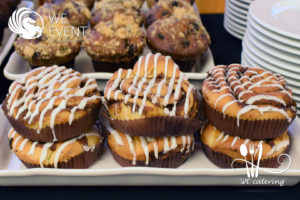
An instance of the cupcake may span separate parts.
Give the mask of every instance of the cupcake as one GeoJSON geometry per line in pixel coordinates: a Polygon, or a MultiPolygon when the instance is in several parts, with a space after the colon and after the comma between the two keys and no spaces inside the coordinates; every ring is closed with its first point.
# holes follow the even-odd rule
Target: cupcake
{"type": "MultiPolygon", "coordinates": [[[[35,68],[41,66],[50,66],[55,64],[60,65],[64,65],[71,68],[74,67],[74,59],[78,54],[80,50],[81,43],[80,38],[77,34],[65,34],[56,30],[63,30],[64,28],[68,29],[73,28],[77,29],[71,26],[67,20],[63,22],[60,20],[56,23],[51,23],[49,16],[43,16],[44,28],[40,37],[33,39],[29,40],[19,37],[14,44],[15,49],[17,53],[23,57],[31,64],[32,68],[35,68]]],[[[42,27],[42,23],[39,17],[36,22],[36,25],[42,27]]]]}
{"type": "MultiPolygon", "coordinates": [[[[149,8],[150,8],[158,2],[161,1],[166,1],[164,0],[147,0],[147,4],[149,8]]],[[[194,3],[194,0],[180,0],[175,2],[180,2],[184,1],[189,3],[192,4],[194,3]]]]}
{"type": "Polygon", "coordinates": [[[216,66],[210,71],[202,86],[202,92],[204,100],[204,110],[210,124],[223,131],[231,135],[254,140],[269,139],[278,137],[285,132],[296,116],[296,109],[291,90],[287,87],[286,82],[281,75],[272,73],[256,67],[245,67],[238,64],[234,64],[227,66],[216,66]]]}
{"type": "Polygon", "coordinates": [[[169,168],[176,168],[183,164],[190,156],[193,150],[194,146],[194,139],[193,134],[187,134],[182,136],[164,137],[160,137],[156,138],[152,137],[134,136],[129,135],[113,129],[107,125],[108,139],[108,145],[114,158],[120,165],[125,167],[136,166],[160,167],[169,168]]]}
{"type": "Polygon", "coordinates": [[[290,138],[286,130],[281,136],[276,138],[267,140],[256,140],[244,139],[237,136],[231,136],[219,130],[210,124],[208,124],[202,131],[201,136],[200,134],[202,145],[203,151],[209,160],[218,166],[223,168],[242,167],[246,166],[244,159],[240,151],[241,145],[245,145],[248,153],[246,157],[247,161],[251,162],[251,156],[250,151],[251,147],[254,150],[253,159],[255,166],[260,159],[259,167],[275,168],[278,167],[282,162],[283,157],[280,156],[288,151],[290,144],[290,138]],[[261,156],[259,160],[259,154],[260,148],[262,148],[261,156]]]}
{"type": "Polygon", "coordinates": [[[90,129],[96,120],[100,106],[100,94],[97,88],[96,80],[85,77],[78,72],[64,67],[53,66],[51,67],[41,67],[31,71],[26,74],[12,83],[9,89],[9,92],[2,105],[4,113],[14,129],[21,135],[33,141],[42,142],[46,142],[61,141],[76,137],[90,129]]]}
{"type": "Polygon", "coordinates": [[[46,3],[38,8],[37,11],[39,14],[49,16],[47,17],[53,18],[55,15],[57,19],[62,20],[59,18],[64,17],[68,19],[71,25],[78,27],[87,26],[88,22],[91,18],[91,14],[89,10],[83,1],[65,0],[51,0],[51,3],[46,3]]]}
{"type": "Polygon", "coordinates": [[[148,27],[154,22],[157,20],[162,19],[168,18],[172,16],[175,16],[180,17],[183,15],[189,15],[193,16],[198,17],[193,7],[188,3],[184,1],[174,0],[162,0],[157,3],[146,13],[145,20],[145,26],[148,27]]]}
{"type": "Polygon", "coordinates": [[[158,53],[154,55],[150,54],[140,57],[133,70],[118,69],[107,83],[104,92],[106,111],[106,118],[109,119],[112,127],[127,134],[134,136],[158,137],[173,136],[179,136],[188,133],[192,133],[200,128],[202,124],[198,119],[198,110],[200,106],[200,95],[193,86],[188,81],[184,74],[180,71],[178,67],[169,56],[165,57],[158,53]]]}
{"type": "Polygon", "coordinates": [[[145,34],[139,26],[139,25],[135,23],[135,20],[133,16],[128,16],[117,12],[114,16],[112,21],[105,22],[101,22],[95,26],[92,30],[87,31],[84,37],[83,41],[83,45],[89,56],[92,58],[95,70],[98,71],[114,72],[121,67],[126,68],[131,68],[137,60],[138,56],[142,54],[145,44],[146,37],[145,34]]]}
{"type": "Polygon", "coordinates": [[[72,139],[57,142],[43,143],[35,142],[31,141],[24,137],[13,129],[10,130],[8,135],[10,148],[23,163],[26,167],[31,168],[87,168],[91,165],[97,160],[100,153],[101,152],[104,139],[100,134],[101,133],[98,128],[94,127],[93,129],[72,139]]]}
{"type": "Polygon", "coordinates": [[[128,8],[132,8],[133,7],[137,9],[139,9],[143,6],[144,2],[144,0],[96,0],[97,2],[95,4],[94,9],[98,9],[103,4],[98,4],[101,2],[105,2],[110,4],[113,5],[117,3],[120,3],[124,5],[124,7],[128,8]]]}
{"type": "Polygon", "coordinates": [[[200,58],[202,54],[206,52],[210,43],[210,38],[205,28],[197,17],[192,16],[188,15],[184,15],[181,17],[172,17],[160,20],[155,21],[147,30],[147,43],[150,49],[154,52],[159,52],[165,55],[170,55],[173,59],[179,66],[181,70],[186,72],[191,71],[196,61],[200,58]]]}
{"type": "Polygon", "coordinates": [[[127,1],[129,2],[123,1],[109,1],[105,0],[107,1],[101,1],[96,4],[94,9],[92,12],[91,26],[93,27],[99,23],[100,22],[105,22],[113,20],[115,14],[121,14],[125,15],[130,18],[133,18],[135,23],[141,25],[143,20],[142,15],[141,17],[141,12],[138,7],[137,9],[134,5],[132,1],[127,1]]]}

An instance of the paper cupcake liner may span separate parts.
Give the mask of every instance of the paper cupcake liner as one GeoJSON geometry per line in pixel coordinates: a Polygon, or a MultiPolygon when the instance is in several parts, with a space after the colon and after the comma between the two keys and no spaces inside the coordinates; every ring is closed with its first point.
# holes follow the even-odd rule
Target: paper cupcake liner
{"type": "Polygon", "coordinates": [[[180,70],[184,72],[191,72],[194,66],[195,66],[196,60],[197,59],[191,60],[181,60],[173,58],[174,62],[178,65],[180,70]]]}
{"type": "MultiPolygon", "coordinates": [[[[102,143],[96,144],[95,149],[92,151],[87,151],[80,154],[72,158],[66,162],[59,162],[58,164],[58,168],[76,169],[80,169],[87,168],[93,164],[98,158],[102,152],[103,146],[103,141],[102,143]]],[[[29,168],[40,168],[40,165],[38,164],[33,164],[25,162],[21,160],[26,167],[29,168]]],[[[54,164],[50,165],[45,165],[44,168],[54,168],[54,164]]]]}
{"type": "Polygon", "coordinates": [[[217,111],[211,107],[204,101],[204,110],[209,123],[216,127],[218,129],[227,133],[232,136],[238,136],[242,138],[250,139],[254,140],[271,139],[278,137],[284,133],[292,122],[288,122],[288,120],[282,119],[258,120],[249,120],[239,119],[239,126],[237,126],[237,117],[232,117],[227,115],[223,116],[223,113],[217,111]]]}
{"type": "MultiPolygon", "coordinates": [[[[65,66],[66,68],[70,68],[74,69],[75,65],[75,58],[71,60],[65,63],[56,64],[60,66],[65,66]]],[[[47,61],[45,61],[45,64],[39,65],[34,65],[30,64],[31,68],[31,69],[35,69],[42,66],[47,66],[47,61]]]]}
{"type": "MultiPolygon", "coordinates": [[[[54,126],[55,134],[58,142],[59,141],[63,141],[78,136],[83,133],[84,133],[90,129],[98,118],[99,108],[101,106],[97,106],[92,109],[91,112],[87,113],[85,116],[73,121],[71,125],[69,125],[69,123],[58,124],[54,126]]],[[[43,142],[52,142],[54,139],[53,132],[51,128],[49,127],[42,128],[39,133],[34,129],[28,127],[20,121],[8,115],[6,100],[5,100],[2,107],[5,114],[11,125],[16,131],[17,132],[24,137],[25,137],[32,141],[43,142]]]]}
{"type": "Polygon", "coordinates": [[[96,72],[109,72],[113,73],[119,69],[120,68],[127,69],[131,69],[133,68],[135,64],[138,59],[138,57],[137,57],[132,60],[133,61],[127,62],[121,62],[117,63],[109,62],[105,62],[94,60],[92,60],[93,65],[96,72]]]}
{"type": "MultiPolygon", "coordinates": [[[[210,147],[204,144],[202,144],[202,147],[203,151],[208,159],[213,163],[218,166],[222,168],[231,168],[231,164],[233,160],[232,157],[222,153],[213,151],[210,147]]],[[[260,161],[260,167],[271,168],[276,168],[280,166],[280,164],[278,161],[278,156],[266,159],[260,161]]],[[[237,162],[236,161],[233,165],[234,168],[242,168],[246,167],[245,163],[237,162]]],[[[286,153],[288,151],[289,147],[289,146],[285,148],[282,153],[286,153]]],[[[280,162],[282,162],[284,160],[280,158],[280,162]]],[[[257,162],[258,161],[254,161],[255,166],[257,162]]]]}

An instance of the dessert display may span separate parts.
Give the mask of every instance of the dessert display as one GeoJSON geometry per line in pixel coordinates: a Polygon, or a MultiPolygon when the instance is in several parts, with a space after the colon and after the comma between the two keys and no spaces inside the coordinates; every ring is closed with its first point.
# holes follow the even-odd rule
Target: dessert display
{"type": "Polygon", "coordinates": [[[113,18],[111,21],[103,22],[98,23],[94,28],[88,31],[85,35],[83,39],[83,45],[85,49],[88,54],[92,59],[95,71],[100,71],[113,72],[121,67],[126,68],[132,68],[137,59],[143,52],[145,45],[146,35],[140,27],[135,21],[134,16],[129,16],[125,14],[119,13],[115,13],[113,18]]]}
{"type": "MultiPolygon", "coordinates": [[[[15,49],[17,53],[26,59],[30,64],[32,68],[35,68],[41,66],[63,65],[72,68],[74,67],[74,59],[78,54],[80,50],[81,44],[81,40],[79,36],[75,34],[62,34],[58,31],[54,30],[61,30],[65,27],[72,27],[70,23],[67,20],[63,22],[60,20],[56,23],[52,23],[48,15],[41,15],[44,23],[44,28],[40,37],[38,38],[28,40],[21,37],[19,37],[14,44],[15,49]]],[[[36,25],[42,27],[42,23],[40,17],[36,21],[36,25]]]]}

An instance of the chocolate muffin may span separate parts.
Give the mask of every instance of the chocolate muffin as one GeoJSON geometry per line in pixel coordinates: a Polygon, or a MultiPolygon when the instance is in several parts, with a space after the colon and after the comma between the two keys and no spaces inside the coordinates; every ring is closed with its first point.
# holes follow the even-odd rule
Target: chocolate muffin
{"type": "MultiPolygon", "coordinates": [[[[243,139],[237,136],[233,137],[217,129],[213,125],[208,124],[203,130],[201,136],[200,134],[203,150],[208,159],[216,165],[223,168],[240,167],[245,167],[246,165],[243,160],[245,159],[241,154],[240,149],[241,145],[245,145],[249,153],[250,152],[250,148],[254,148],[253,160],[255,165],[257,165],[259,154],[260,148],[262,148],[262,152],[260,162],[260,167],[276,168],[280,165],[284,156],[280,157],[280,155],[285,153],[288,151],[290,144],[290,138],[286,130],[281,136],[276,138],[267,140],[257,140],[243,139]]],[[[251,155],[252,154],[248,153],[246,157],[247,161],[251,162],[251,155]]]]}
{"type": "Polygon", "coordinates": [[[191,15],[197,17],[198,17],[198,15],[190,4],[184,1],[174,0],[162,0],[157,3],[146,13],[145,18],[145,26],[148,27],[154,22],[157,20],[162,19],[168,18],[172,16],[180,18],[184,15],[191,15]]]}
{"type": "Polygon", "coordinates": [[[99,23],[100,22],[105,22],[113,20],[115,14],[120,14],[120,13],[134,19],[135,23],[141,25],[143,20],[140,9],[135,7],[133,1],[99,1],[95,6],[94,10],[92,11],[92,15],[91,26],[93,27],[99,23]]]}
{"type": "Polygon", "coordinates": [[[183,15],[181,18],[173,17],[155,21],[147,30],[147,43],[150,49],[154,52],[159,52],[165,55],[170,55],[173,59],[179,66],[181,70],[186,72],[191,71],[197,59],[199,59],[202,54],[206,52],[210,43],[210,38],[205,28],[197,17],[192,16],[188,15],[183,15]]]}
{"type": "Polygon", "coordinates": [[[116,130],[115,130],[108,126],[106,126],[107,131],[108,135],[108,144],[112,154],[114,158],[120,165],[125,167],[134,166],[162,167],[165,168],[174,168],[178,167],[184,163],[190,156],[194,148],[194,139],[193,134],[187,134],[182,136],[172,137],[163,137],[155,138],[151,137],[133,136],[128,135],[116,130]]]}
{"type": "Polygon", "coordinates": [[[64,141],[47,143],[32,142],[18,133],[13,129],[10,130],[8,135],[10,148],[23,163],[26,167],[31,168],[87,168],[91,165],[98,159],[99,155],[102,150],[102,146],[104,142],[104,138],[100,135],[101,131],[95,127],[93,129],[72,139],[64,141]]]}
{"type": "Polygon", "coordinates": [[[68,19],[71,25],[78,27],[85,26],[89,23],[88,22],[91,18],[91,14],[89,10],[83,1],[69,0],[51,0],[51,3],[46,3],[38,8],[37,11],[39,14],[49,16],[47,17],[53,18],[54,15],[60,20],[61,17],[64,17],[68,19]]]}
{"type": "Polygon", "coordinates": [[[87,31],[84,37],[83,41],[83,45],[89,56],[92,58],[95,70],[98,71],[114,72],[121,67],[126,68],[132,68],[138,56],[142,54],[145,46],[146,35],[135,21],[134,17],[125,15],[120,13],[116,13],[112,21],[105,22],[101,22],[95,26],[92,30],[87,31]]]}
{"type": "Polygon", "coordinates": [[[96,121],[100,106],[100,94],[97,88],[96,80],[85,77],[78,72],[64,67],[53,66],[51,67],[41,67],[31,71],[15,81],[11,85],[7,96],[2,105],[4,113],[14,129],[21,135],[33,141],[44,142],[63,141],[77,136],[89,130],[96,121]]]}
{"type": "Polygon", "coordinates": [[[188,133],[192,133],[200,128],[202,124],[198,119],[198,111],[200,104],[200,95],[193,86],[188,81],[184,74],[180,71],[178,67],[169,56],[166,57],[159,54],[150,54],[140,57],[133,70],[118,69],[107,83],[104,92],[105,104],[107,112],[106,117],[110,120],[110,124],[116,129],[130,135],[135,136],[159,137],[170,136],[179,136],[188,133]]]}
{"type": "Polygon", "coordinates": [[[296,105],[293,99],[292,91],[287,87],[286,82],[281,75],[272,73],[256,67],[245,67],[238,64],[234,64],[227,66],[223,65],[214,67],[209,73],[202,86],[202,92],[204,100],[204,110],[209,122],[217,128],[233,136],[238,136],[243,138],[256,139],[270,139],[278,137],[286,131],[296,116],[296,105]]]}
{"type": "MultiPolygon", "coordinates": [[[[161,1],[165,1],[163,0],[147,0],[147,4],[149,8],[150,8],[158,2],[161,1]]],[[[194,0],[179,0],[180,2],[184,1],[190,3],[192,5],[194,2],[194,0]]]]}
{"type": "MultiPolygon", "coordinates": [[[[70,34],[66,34],[57,30],[62,30],[65,28],[70,29],[72,28],[77,29],[71,25],[68,21],[61,22],[60,20],[56,23],[51,23],[49,16],[42,16],[44,23],[44,28],[40,37],[33,39],[29,40],[19,37],[14,44],[16,52],[26,59],[31,65],[33,69],[40,66],[50,66],[55,64],[60,65],[66,65],[67,67],[74,68],[74,59],[78,54],[80,50],[81,42],[80,37],[76,33],[70,34]]],[[[36,22],[36,25],[42,27],[42,23],[39,17],[36,22]]]]}

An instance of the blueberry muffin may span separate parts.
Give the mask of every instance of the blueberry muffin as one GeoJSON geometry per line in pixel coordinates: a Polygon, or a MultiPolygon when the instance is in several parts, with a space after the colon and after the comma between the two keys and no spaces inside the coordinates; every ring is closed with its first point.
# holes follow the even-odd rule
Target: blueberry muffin
{"type": "Polygon", "coordinates": [[[103,4],[99,4],[99,2],[105,2],[111,4],[112,6],[117,3],[119,3],[123,4],[124,7],[129,8],[133,8],[133,7],[137,9],[140,9],[142,6],[144,2],[144,0],[96,0],[96,2],[94,8],[94,9],[98,9],[103,4]]]}
{"type": "Polygon", "coordinates": [[[145,34],[138,24],[136,24],[133,16],[128,16],[120,13],[116,13],[112,21],[105,22],[101,22],[95,26],[92,30],[89,30],[85,35],[83,41],[83,45],[89,56],[92,58],[95,70],[100,71],[115,72],[119,67],[128,68],[132,68],[138,56],[142,54],[145,46],[146,35],[145,34]]]}
{"type": "Polygon", "coordinates": [[[100,107],[100,94],[97,88],[96,80],[85,77],[78,72],[64,67],[53,66],[51,67],[41,67],[29,72],[22,77],[13,82],[9,88],[9,92],[2,105],[3,110],[5,115],[10,122],[13,128],[21,135],[33,141],[44,142],[63,141],[77,136],[89,130],[96,121],[100,107]]]}
{"type": "MultiPolygon", "coordinates": [[[[58,31],[66,28],[70,29],[71,25],[68,21],[64,22],[58,21],[58,23],[51,23],[50,19],[46,16],[42,16],[44,23],[44,28],[40,37],[31,40],[27,40],[20,37],[15,41],[14,45],[16,52],[27,60],[31,65],[33,69],[40,66],[50,66],[55,64],[60,65],[64,65],[73,69],[74,65],[74,59],[78,54],[80,50],[81,45],[81,41],[80,37],[76,34],[65,34],[58,31]]],[[[42,23],[39,17],[36,22],[36,25],[42,27],[42,23]]]]}
{"type": "MultiPolygon", "coordinates": [[[[150,8],[158,2],[161,1],[165,1],[163,0],[147,0],[147,4],[149,8],[150,8]]],[[[190,3],[192,5],[194,2],[194,0],[179,0],[180,2],[184,1],[190,3]]]]}
{"type": "Polygon", "coordinates": [[[214,67],[209,73],[202,86],[202,92],[204,100],[204,110],[209,122],[217,128],[233,136],[237,136],[250,139],[270,139],[278,137],[286,131],[296,116],[296,104],[293,98],[292,91],[287,87],[286,82],[282,76],[256,67],[245,67],[239,64],[233,64],[228,66],[222,65],[214,67]]]}
{"type": "MultiPolygon", "coordinates": [[[[81,2],[85,4],[89,9],[92,9],[94,5],[95,0],[68,0],[70,1],[81,2]]],[[[67,0],[47,0],[44,2],[50,3],[54,3],[58,1],[69,1],[67,0]]]]}
{"type": "Polygon", "coordinates": [[[191,71],[196,61],[196,60],[200,58],[202,54],[206,52],[209,46],[210,42],[210,38],[205,28],[197,17],[189,15],[183,15],[181,18],[173,17],[155,21],[147,30],[147,43],[150,49],[154,52],[159,52],[165,55],[170,55],[173,59],[179,66],[182,71],[191,71]]]}

